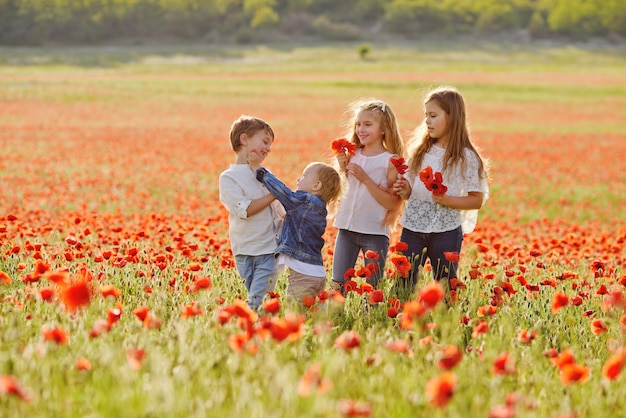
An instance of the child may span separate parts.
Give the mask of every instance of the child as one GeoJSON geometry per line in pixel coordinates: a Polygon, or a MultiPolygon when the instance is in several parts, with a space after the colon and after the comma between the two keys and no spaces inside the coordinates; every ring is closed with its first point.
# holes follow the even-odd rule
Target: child
{"type": "Polygon", "coordinates": [[[348,270],[354,267],[360,251],[364,254],[370,250],[378,254],[378,259],[370,259],[376,266],[374,273],[366,279],[368,283],[376,287],[384,272],[389,244],[390,227],[394,221],[401,202],[400,198],[389,189],[395,182],[398,173],[390,158],[403,156],[404,148],[395,115],[389,105],[379,100],[359,100],[351,105],[352,116],[349,122],[348,140],[356,145],[356,150],[353,156],[349,156],[343,151],[336,156],[341,172],[347,175],[348,188],[346,194],[340,203],[333,226],[339,228],[336,240],[333,261],[331,290],[344,291],[345,275],[348,270]]]}
{"type": "Polygon", "coordinates": [[[220,174],[219,183],[220,200],[229,213],[229,237],[238,272],[245,282],[245,286],[248,292],[248,304],[253,309],[258,309],[266,293],[274,290],[278,271],[274,255],[284,209],[275,199],[256,179],[256,172],[249,166],[248,159],[251,154],[262,162],[269,152],[274,139],[274,132],[268,123],[259,118],[242,115],[231,125],[230,136],[231,145],[236,154],[236,162],[220,174]]]}
{"type": "MultiPolygon", "coordinates": [[[[324,240],[323,235],[326,229],[327,205],[337,199],[341,191],[341,182],[339,174],[332,166],[319,162],[315,162],[308,165],[304,170],[301,177],[297,179],[297,190],[293,191],[265,168],[257,168],[256,178],[266,186],[270,192],[286,209],[281,236],[276,252],[279,266],[283,265],[289,268],[288,283],[286,293],[287,299],[302,302],[305,296],[315,296],[324,289],[326,282],[326,272],[323,264],[322,251],[324,240]]],[[[254,167],[252,159],[250,164],[254,167]]]]}
{"type": "MultiPolygon", "coordinates": [[[[431,263],[434,279],[456,278],[460,251],[464,233],[472,232],[476,224],[478,210],[488,198],[487,167],[470,138],[463,97],[454,87],[441,87],[430,92],[424,101],[425,119],[415,132],[409,142],[411,148],[409,166],[408,179],[399,178],[393,186],[394,193],[408,200],[400,223],[403,227],[400,239],[409,247],[404,253],[410,260],[423,266],[428,256],[431,263]],[[445,194],[437,195],[428,190],[418,174],[429,165],[433,172],[442,172],[443,183],[448,188],[445,194]]],[[[419,267],[414,267],[409,280],[409,289],[413,290],[417,281],[419,267]]]]}

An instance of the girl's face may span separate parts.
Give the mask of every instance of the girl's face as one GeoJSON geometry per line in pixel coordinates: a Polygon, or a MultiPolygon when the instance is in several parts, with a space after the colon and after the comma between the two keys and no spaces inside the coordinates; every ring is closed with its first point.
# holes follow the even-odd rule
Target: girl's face
{"type": "Polygon", "coordinates": [[[358,112],[355,124],[355,132],[363,146],[367,147],[368,146],[380,144],[382,142],[383,134],[381,123],[381,116],[376,112],[368,110],[358,112]]]}
{"type": "Polygon", "coordinates": [[[431,101],[425,104],[425,122],[431,138],[445,140],[447,133],[447,115],[441,108],[438,103],[434,101],[431,101]]]}

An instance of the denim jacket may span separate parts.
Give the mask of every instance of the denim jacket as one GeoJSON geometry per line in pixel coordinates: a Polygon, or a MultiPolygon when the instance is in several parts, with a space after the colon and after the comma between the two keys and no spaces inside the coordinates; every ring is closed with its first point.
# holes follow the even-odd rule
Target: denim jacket
{"type": "Polygon", "coordinates": [[[325,231],[327,212],[326,204],[318,195],[298,190],[292,191],[280,180],[266,169],[262,167],[257,170],[256,176],[259,181],[263,183],[276,199],[284,206],[286,213],[276,254],[283,254],[302,262],[314,265],[323,265],[322,250],[324,243],[323,235],[325,231]]]}

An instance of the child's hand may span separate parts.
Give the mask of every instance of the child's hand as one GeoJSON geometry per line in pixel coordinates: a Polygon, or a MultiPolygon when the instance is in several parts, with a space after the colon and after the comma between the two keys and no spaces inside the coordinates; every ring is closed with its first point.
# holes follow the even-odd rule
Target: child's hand
{"type": "Polygon", "coordinates": [[[397,195],[406,200],[410,195],[412,191],[408,181],[403,177],[396,180],[392,186],[393,193],[397,195]]]}
{"type": "Polygon", "coordinates": [[[346,171],[348,175],[351,175],[358,179],[361,183],[363,183],[370,179],[370,178],[360,165],[353,163],[348,163],[346,166],[346,171]]]}
{"type": "Polygon", "coordinates": [[[448,196],[444,194],[445,195],[437,195],[433,194],[432,197],[433,201],[438,204],[444,206],[448,206],[447,202],[448,200],[448,196]]]}
{"type": "Polygon", "coordinates": [[[250,166],[255,170],[259,168],[260,166],[261,160],[261,156],[259,152],[255,150],[252,150],[248,153],[247,157],[247,161],[250,166]]]}
{"type": "Polygon", "coordinates": [[[341,152],[336,155],[336,158],[340,167],[343,171],[346,171],[346,167],[349,161],[349,157],[347,156],[345,152],[341,152]]]}

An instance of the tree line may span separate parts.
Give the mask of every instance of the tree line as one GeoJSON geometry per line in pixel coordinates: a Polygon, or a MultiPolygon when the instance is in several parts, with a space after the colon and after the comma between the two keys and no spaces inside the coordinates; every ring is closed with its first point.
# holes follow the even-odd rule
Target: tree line
{"type": "Polygon", "coordinates": [[[93,43],[127,39],[176,39],[211,42],[246,42],[269,39],[278,35],[290,38],[307,38],[342,41],[357,40],[375,33],[389,33],[413,39],[428,35],[461,36],[467,34],[488,34],[520,30],[535,38],[564,37],[575,39],[585,39],[593,37],[607,37],[619,39],[626,35],[626,1],[622,0],[0,0],[0,43],[6,45],[35,45],[49,42],[70,43],[93,43]]]}

